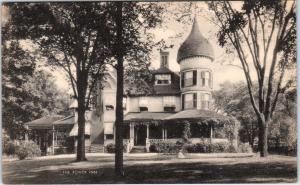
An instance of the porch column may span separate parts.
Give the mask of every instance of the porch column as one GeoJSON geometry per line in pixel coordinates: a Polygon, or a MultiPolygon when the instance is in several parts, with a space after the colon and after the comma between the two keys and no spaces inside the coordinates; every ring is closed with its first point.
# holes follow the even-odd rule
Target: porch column
{"type": "Polygon", "coordinates": [[[52,129],[52,153],[54,156],[54,152],[55,138],[55,128],[53,124],[52,129]]]}
{"type": "Polygon", "coordinates": [[[25,141],[26,141],[30,140],[28,138],[29,129],[27,124],[25,127],[26,128],[25,137],[25,141]]]}
{"type": "Polygon", "coordinates": [[[58,141],[58,130],[55,130],[55,146],[58,146],[58,143],[57,145],[58,141]]]}
{"type": "Polygon", "coordinates": [[[165,132],[165,128],[163,126],[162,129],[162,138],[164,141],[165,138],[165,134],[164,136],[165,132]]]}
{"type": "Polygon", "coordinates": [[[210,143],[212,143],[213,137],[213,126],[214,125],[210,124],[210,143]]]}
{"type": "Polygon", "coordinates": [[[131,122],[130,125],[130,140],[134,140],[134,126],[131,122]]]}
{"type": "Polygon", "coordinates": [[[149,125],[147,123],[147,137],[149,140],[149,125]]]}

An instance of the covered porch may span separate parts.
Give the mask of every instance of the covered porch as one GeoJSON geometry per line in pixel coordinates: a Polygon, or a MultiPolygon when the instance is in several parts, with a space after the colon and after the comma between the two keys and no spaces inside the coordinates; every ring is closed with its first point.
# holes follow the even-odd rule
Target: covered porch
{"type": "Polygon", "coordinates": [[[230,118],[210,111],[200,110],[187,110],[176,113],[155,113],[151,112],[129,113],[125,115],[123,131],[123,137],[125,140],[131,147],[136,146],[145,146],[147,150],[152,143],[155,143],[165,141],[176,143],[178,141],[182,141],[182,137],[184,128],[186,123],[188,123],[190,128],[190,134],[189,142],[193,143],[197,143],[204,140],[207,140],[213,143],[229,141],[233,142],[235,144],[237,140],[233,135],[229,137],[220,130],[226,130],[231,121],[230,118]]]}

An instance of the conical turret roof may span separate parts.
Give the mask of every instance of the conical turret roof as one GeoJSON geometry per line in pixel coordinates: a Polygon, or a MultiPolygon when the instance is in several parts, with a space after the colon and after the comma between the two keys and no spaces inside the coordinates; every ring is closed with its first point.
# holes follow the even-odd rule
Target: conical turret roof
{"type": "Polygon", "coordinates": [[[179,64],[181,60],[192,57],[200,56],[207,57],[213,60],[214,58],[213,48],[212,47],[208,40],[201,34],[196,18],[195,17],[191,32],[190,33],[186,40],[183,42],[178,51],[177,57],[177,61],[179,64]]]}

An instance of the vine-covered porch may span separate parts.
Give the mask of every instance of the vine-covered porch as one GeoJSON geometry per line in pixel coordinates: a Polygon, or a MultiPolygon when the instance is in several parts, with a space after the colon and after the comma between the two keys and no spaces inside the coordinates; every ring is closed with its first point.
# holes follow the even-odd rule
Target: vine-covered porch
{"type": "Polygon", "coordinates": [[[172,115],[171,119],[167,119],[171,116],[158,112],[156,116],[155,113],[147,113],[145,119],[132,119],[135,117],[131,115],[131,119],[125,119],[124,123],[123,132],[124,143],[128,145],[130,149],[135,146],[145,146],[148,152],[150,144],[160,142],[168,142],[175,143],[184,140],[184,130],[186,131],[188,128],[188,143],[198,143],[204,140],[208,141],[212,143],[225,142],[230,142],[234,145],[237,145],[237,132],[239,124],[236,119],[216,114],[218,116],[210,117],[205,117],[203,116],[195,118],[196,117],[184,118],[172,118],[174,114],[172,115]],[[151,120],[149,115],[151,115],[151,120]]]}

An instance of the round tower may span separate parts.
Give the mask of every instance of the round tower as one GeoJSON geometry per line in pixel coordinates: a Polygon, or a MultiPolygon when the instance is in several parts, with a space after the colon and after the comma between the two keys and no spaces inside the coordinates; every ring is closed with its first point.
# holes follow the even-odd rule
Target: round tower
{"type": "Polygon", "coordinates": [[[213,89],[213,78],[212,63],[214,59],[214,55],[212,46],[206,38],[201,34],[196,18],[195,17],[193,24],[192,29],[187,39],[183,42],[178,51],[177,57],[177,61],[180,66],[180,83],[182,106],[182,110],[193,109],[201,109],[206,110],[210,109],[212,96],[211,93],[213,89]]]}

